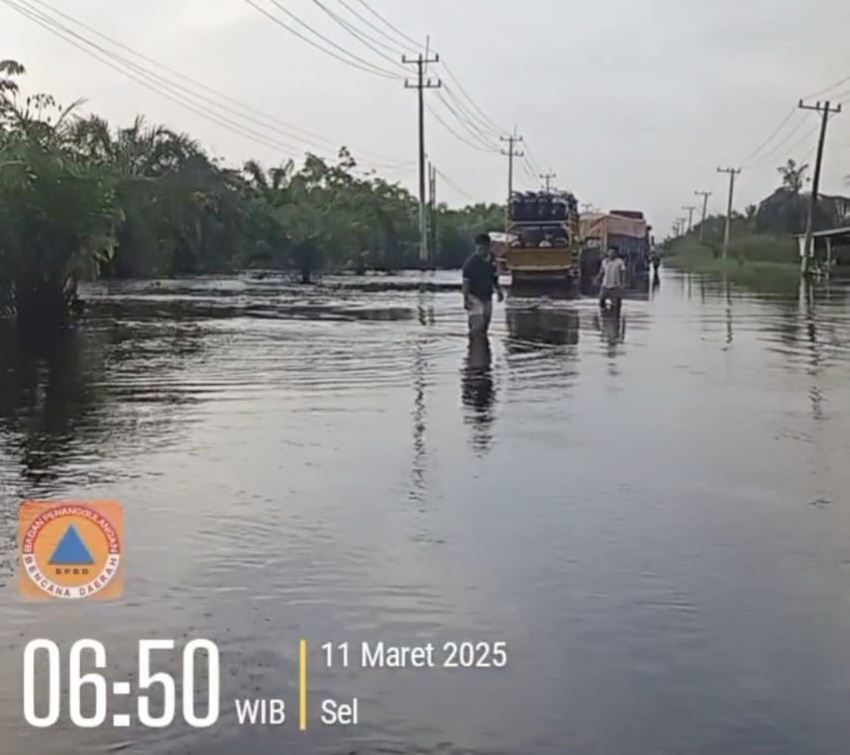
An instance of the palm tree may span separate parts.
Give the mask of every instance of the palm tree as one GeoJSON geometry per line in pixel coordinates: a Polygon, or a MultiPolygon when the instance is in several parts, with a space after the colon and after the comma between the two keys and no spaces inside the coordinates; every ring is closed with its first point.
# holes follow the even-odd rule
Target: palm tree
{"type": "Polygon", "coordinates": [[[807,162],[798,166],[795,160],[789,158],[786,164],[777,169],[782,178],[782,185],[796,196],[799,195],[804,184],[810,180],[805,175],[810,166],[807,162]]]}

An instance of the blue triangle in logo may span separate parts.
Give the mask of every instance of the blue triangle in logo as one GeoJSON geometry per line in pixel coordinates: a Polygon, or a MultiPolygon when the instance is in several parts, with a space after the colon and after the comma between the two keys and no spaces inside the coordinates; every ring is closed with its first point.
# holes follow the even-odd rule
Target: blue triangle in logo
{"type": "Polygon", "coordinates": [[[49,562],[52,565],[90,565],[94,564],[94,560],[89,550],[83,540],[75,524],[71,524],[66,531],[56,548],[49,562]]]}

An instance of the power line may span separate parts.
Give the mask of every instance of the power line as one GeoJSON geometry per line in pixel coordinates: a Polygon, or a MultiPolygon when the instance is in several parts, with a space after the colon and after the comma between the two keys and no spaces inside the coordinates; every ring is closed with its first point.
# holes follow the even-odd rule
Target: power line
{"type": "Polygon", "coordinates": [[[487,115],[476,103],[468,93],[464,89],[457,78],[451,71],[443,60],[443,68],[451,81],[455,84],[462,95],[466,98],[470,105],[479,115],[488,128],[494,131],[497,135],[505,132],[505,129],[502,128],[491,119],[487,115]]]}
{"type": "Polygon", "coordinates": [[[267,136],[241,125],[202,106],[187,101],[185,94],[172,95],[149,82],[159,79],[167,89],[180,89],[177,85],[171,84],[156,75],[146,71],[141,67],[117,55],[106,50],[24,3],[19,4],[13,0],[0,0],[4,4],[56,36],[97,60],[140,84],[146,88],[222,127],[263,146],[288,153],[296,153],[300,151],[290,145],[275,141],[267,136]],[[115,64],[113,60],[122,61],[131,71],[115,64]],[[99,52],[93,52],[82,45],[88,45],[99,52]],[[74,38],[79,39],[83,44],[76,42],[74,38]],[[131,73],[135,69],[138,73],[131,73]]]}
{"type": "Polygon", "coordinates": [[[326,6],[321,0],[310,0],[314,4],[339,25],[347,31],[359,41],[380,57],[394,65],[399,66],[398,61],[380,50],[378,46],[388,49],[394,54],[398,54],[393,48],[389,48],[386,44],[378,40],[359,30],[326,6]]]}
{"type": "MultiPolygon", "coordinates": [[[[279,119],[202,83],[176,70],[171,68],[86,24],[78,19],[61,11],[43,0],[29,0],[30,3],[34,3],[96,36],[150,64],[194,86],[259,117],[257,119],[238,114],[244,119],[275,132],[285,137],[309,144],[317,145],[324,144],[326,148],[338,149],[340,142],[333,140],[279,119]],[[259,118],[267,121],[270,125],[263,123],[259,118]]],[[[387,160],[387,156],[358,150],[358,154],[370,155],[380,161],[387,160]]],[[[115,55],[108,51],[103,51],[108,55],[115,55]]],[[[403,161],[395,161],[391,164],[399,164],[403,161]]],[[[372,165],[381,165],[373,161],[372,165]]],[[[24,3],[28,0],[17,0],[24,3]]],[[[238,112],[227,108],[231,112],[238,112]]],[[[157,74],[151,74],[160,78],[157,74]]],[[[73,33],[68,29],[68,33],[73,33]]],[[[216,104],[220,108],[224,107],[216,104]]]]}
{"type": "Polygon", "coordinates": [[[421,49],[421,45],[417,43],[411,49],[407,45],[403,46],[391,35],[372,22],[362,14],[352,7],[344,0],[337,0],[338,3],[350,13],[374,31],[397,46],[396,50],[396,54],[402,54],[412,49],[416,50],[421,49]]]}
{"type": "Polygon", "coordinates": [[[414,85],[405,79],[405,88],[417,89],[418,111],[419,182],[420,253],[420,262],[424,266],[428,259],[426,207],[425,155],[424,100],[424,89],[438,89],[443,85],[440,80],[425,79],[426,66],[430,63],[439,63],[439,56],[429,57],[420,53],[414,60],[403,55],[402,63],[406,65],[416,65],[417,78],[414,85]]]}
{"type": "Polygon", "coordinates": [[[774,138],[798,111],[796,107],[792,107],[774,130],[760,145],[741,161],[741,164],[747,163],[759,154],[774,138]]]}
{"type": "Polygon", "coordinates": [[[529,161],[526,152],[523,151],[519,165],[525,175],[533,185],[539,177],[539,173],[529,161]]]}
{"type": "Polygon", "coordinates": [[[703,200],[702,204],[701,221],[699,229],[699,241],[703,242],[704,230],[706,222],[708,200],[712,193],[711,191],[695,190],[694,192],[695,196],[701,196],[703,200]]]}
{"type": "Polygon", "coordinates": [[[524,145],[525,158],[528,162],[531,168],[533,173],[538,173],[542,172],[542,171],[538,162],[535,158],[533,153],[526,142],[524,145]]]}
{"type": "Polygon", "coordinates": [[[823,154],[827,125],[831,115],[841,113],[841,104],[832,106],[828,100],[824,103],[818,102],[814,105],[807,105],[801,98],[797,107],[803,110],[812,110],[821,115],[820,132],[817,146],[817,150],[812,187],[809,198],[802,262],[802,273],[806,274],[809,269],[809,259],[812,253],[813,218],[816,205],[821,173],[823,154]]]}
{"type": "Polygon", "coordinates": [[[412,44],[415,49],[421,49],[422,47],[421,43],[408,36],[371,7],[365,0],[358,0],[359,4],[365,8],[368,12],[381,21],[390,29],[408,42],[412,44]]]}
{"type": "Polygon", "coordinates": [[[441,171],[435,167],[433,169],[435,173],[441,177],[445,182],[448,185],[464,198],[472,202],[476,202],[476,198],[461,188],[451,179],[441,171]]]}
{"type": "Polygon", "coordinates": [[[449,97],[468,123],[480,137],[486,141],[494,137],[498,137],[501,132],[495,132],[491,129],[487,128],[483,128],[480,122],[459,97],[455,95],[453,90],[446,86],[444,86],[445,95],[449,97]]]}
{"type": "Polygon", "coordinates": [[[498,148],[488,141],[486,136],[482,135],[480,131],[476,131],[474,127],[455,110],[451,103],[448,102],[440,91],[437,96],[440,101],[459,122],[463,126],[473,139],[480,143],[482,147],[490,151],[497,152],[498,148]]]}
{"type": "MultiPolygon", "coordinates": [[[[802,118],[792,130],[786,135],[784,139],[779,142],[770,150],[766,154],[762,155],[756,163],[761,164],[769,158],[776,154],[807,122],[805,118],[802,118]]],[[[810,131],[802,137],[799,141],[794,143],[791,147],[785,149],[793,150],[802,140],[804,140],[815,131],[810,131]]]]}
{"type": "MultiPolygon", "coordinates": [[[[458,108],[468,116],[470,121],[474,124],[476,129],[483,131],[492,131],[494,136],[505,132],[505,130],[493,121],[478,105],[465,89],[444,60],[440,60],[446,75],[453,83],[462,97],[469,103],[469,108],[461,104],[460,98],[455,97],[454,101],[458,108]]],[[[402,39],[420,49],[422,45],[395,26],[375,10],[364,0],[357,0],[364,8],[402,39]]],[[[346,5],[342,0],[338,0],[341,4],[346,5]]]]}
{"type": "Polygon", "coordinates": [[[243,0],[274,23],[318,50],[350,66],[374,75],[397,80],[403,78],[401,75],[381,68],[360,57],[349,52],[339,45],[315,30],[275,0],[270,0],[277,8],[318,37],[343,54],[341,55],[333,50],[329,50],[303,34],[252,0],[243,0]],[[350,59],[342,56],[347,55],[350,59]]]}
{"type": "MultiPolygon", "coordinates": [[[[805,96],[804,99],[810,99],[825,95],[832,90],[850,81],[850,75],[847,75],[829,86],[823,89],[805,96]]],[[[836,96],[844,96],[840,94],[836,96]]]]}
{"type": "Polygon", "coordinates": [[[541,179],[545,182],[545,189],[547,193],[550,192],[551,186],[551,180],[557,177],[557,175],[554,171],[550,171],[545,173],[540,174],[539,177],[541,179]]]}
{"type": "Polygon", "coordinates": [[[426,104],[426,108],[430,114],[434,117],[441,126],[459,141],[472,149],[485,153],[493,153],[492,149],[484,148],[470,141],[458,133],[449,125],[445,121],[439,114],[430,104],[426,104]]]}
{"type": "Polygon", "coordinates": [[[731,232],[731,220],[735,180],[736,176],[741,173],[742,168],[735,168],[731,167],[723,168],[717,167],[717,173],[725,173],[729,175],[729,185],[727,199],[727,211],[726,213],[722,254],[724,260],[727,258],[729,249],[731,232]]]}
{"type": "Polygon", "coordinates": [[[507,186],[507,192],[505,208],[505,230],[507,231],[510,224],[510,209],[511,199],[513,192],[513,177],[514,157],[523,157],[523,152],[516,149],[516,144],[523,142],[523,137],[518,135],[515,128],[513,133],[508,136],[504,136],[500,137],[500,141],[507,143],[508,147],[506,151],[502,149],[502,154],[508,157],[507,186]]]}

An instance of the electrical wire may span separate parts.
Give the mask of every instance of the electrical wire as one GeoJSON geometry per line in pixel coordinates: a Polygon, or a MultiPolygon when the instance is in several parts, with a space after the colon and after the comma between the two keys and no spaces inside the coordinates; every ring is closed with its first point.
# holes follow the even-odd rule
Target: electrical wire
{"type": "Polygon", "coordinates": [[[116,64],[109,57],[120,58],[111,54],[70,30],[24,3],[19,4],[13,0],[0,0],[0,2],[91,57],[133,80],[150,90],[170,100],[220,126],[266,147],[281,149],[286,153],[297,152],[289,145],[274,142],[262,135],[244,128],[227,119],[186,101],[183,96],[172,96],[149,82],[156,77],[142,73],[135,74],[116,64]],[[85,43],[101,53],[86,50],[85,43]],[[74,38],[80,39],[84,44],[77,42],[74,38]]]}
{"type": "MultiPolygon", "coordinates": [[[[803,99],[812,99],[823,95],[840,86],[841,86],[850,81],[850,75],[848,75],[829,86],[814,93],[808,95],[803,99]]],[[[843,94],[839,94],[838,96],[843,96],[843,94]]]]}
{"type": "MultiPolygon", "coordinates": [[[[466,91],[451,69],[441,60],[443,68],[461,95],[457,95],[449,88],[444,85],[445,95],[438,93],[438,98],[472,138],[473,142],[463,138],[430,108],[428,109],[448,131],[466,145],[483,152],[499,152],[499,146],[493,144],[492,135],[498,136],[505,131],[483,111],[466,91]],[[464,104],[464,98],[469,105],[464,104]]],[[[394,32],[398,37],[393,41],[400,44],[399,38],[414,45],[417,49],[421,49],[421,44],[394,25],[386,18],[375,10],[364,0],[356,0],[362,7],[385,26],[394,32]]],[[[343,0],[338,0],[344,6],[343,0]]]]}
{"type": "MultiPolygon", "coordinates": [[[[314,146],[322,145],[323,149],[339,149],[339,142],[286,122],[246,104],[177,71],[101,32],[56,8],[43,0],[29,0],[77,26],[148,63],[149,63],[194,86],[259,117],[252,118],[239,114],[243,118],[288,138],[314,146]],[[258,119],[264,119],[265,123],[258,119]]],[[[386,161],[388,156],[358,150],[358,154],[372,157],[379,161],[386,161]]],[[[399,165],[404,161],[391,161],[384,163],[372,161],[373,165],[384,167],[399,165]]]]}
{"type": "Polygon", "coordinates": [[[493,149],[484,148],[468,140],[459,134],[450,126],[442,118],[439,114],[430,104],[426,104],[426,108],[431,115],[435,118],[440,125],[459,141],[472,149],[485,153],[494,153],[493,149]]]}
{"type": "Polygon", "coordinates": [[[275,0],[271,0],[272,4],[289,17],[334,48],[329,50],[303,34],[252,0],[243,0],[274,23],[316,49],[350,66],[374,75],[395,80],[404,78],[395,73],[381,68],[347,51],[342,47],[315,30],[275,0]],[[334,51],[335,50],[341,51],[342,55],[334,51]],[[347,55],[349,59],[342,56],[347,55]]]}
{"type": "Polygon", "coordinates": [[[411,48],[407,45],[402,46],[392,35],[383,30],[350,5],[344,0],[337,0],[337,2],[351,14],[393,44],[397,46],[398,54],[402,54],[414,50],[418,51],[422,49],[421,44],[417,43],[411,48]]]}
{"type": "MultiPolygon", "coordinates": [[[[312,0],[310,1],[350,34],[377,55],[388,62],[393,65],[399,66],[402,64],[396,59],[391,57],[377,48],[380,46],[389,49],[386,44],[357,29],[336,13],[330,9],[320,0],[312,0]]],[[[396,52],[390,47],[391,52],[396,52]]]]}
{"type": "Polygon", "coordinates": [[[209,100],[181,85],[176,84],[89,40],[30,5],[24,0],[0,0],[4,4],[64,41],[88,55],[157,94],[217,125],[257,144],[291,156],[298,155],[302,150],[232,120],[191,99],[209,100]]]}
{"type": "Polygon", "coordinates": [[[800,112],[797,107],[792,107],[780,122],[779,124],[760,145],[745,158],[738,163],[743,165],[754,158],[775,138],[796,113],[800,112]]]}
{"type": "Polygon", "coordinates": [[[544,172],[535,158],[533,153],[527,143],[524,143],[524,150],[525,156],[534,172],[538,174],[544,172]]]}
{"type": "Polygon", "coordinates": [[[472,195],[464,190],[445,174],[434,166],[435,173],[443,179],[443,181],[465,199],[471,202],[478,201],[472,195]]]}
{"type": "Polygon", "coordinates": [[[506,133],[506,130],[502,128],[491,119],[487,115],[476,103],[464,89],[457,78],[445,62],[441,63],[447,76],[455,85],[471,106],[479,115],[488,128],[496,132],[496,135],[506,133]]]}
{"type": "MultiPolygon", "coordinates": [[[[505,133],[505,130],[492,120],[478,105],[472,98],[446,63],[441,60],[442,65],[447,77],[451,80],[465,100],[469,103],[469,107],[460,104],[458,108],[467,113],[471,121],[481,126],[483,131],[492,131],[497,135],[505,133]],[[469,108],[477,114],[473,116],[469,108]]],[[[360,4],[364,6],[367,10],[382,21],[400,37],[422,49],[421,45],[389,22],[363,0],[359,0],[360,4]]],[[[337,1],[344,4],[343,0],[337,1]]]]}
{"type": "Polygon", "coordinates": [[[421,44],[404,33],[371,7],[365,0],[357,0],[369,13],[378,19],[394,32],[413,45],[415,49],[423,49],[421,44]]]}
{"type": "Polygon", "coordinates": [[[529,160],[524,150],[522,160],[520,164],[525,171],[527,176],[529,176],[532,181],[536,181],[540,176],[540,171],[536,170],[529,160]]]}
{"type": "MultiPolygon", "coordinates": [[[[794,136],[807,121],[805,118],[802,118],[792,130],[786,135],[784,139],[776,144],[770,151],[763,155],[754,164],[762,164],[764,161],[773,156],[794,136]]],[[[817,130],[817,125],[815,128],[803,136],[800,141],[802,141],[817,130]]],[[[794,146],[799,145],[799,141],[794,143],[794,146]]],[[[794,147],[786,148],[787,149],[791,149],[794,147]]]]}
{"type": "Polygon", "coordinates": [[[499,148],[495,144],[490,141],[472,126],[467,120],[463,118],[446,98],[439,89],[437,92],[437,96],[440,101],[459,122],[466,130],[469,135],[476,141],[487,151],[497,152],[499,148]]]}
{"type": "Polygon", "coordinates": [[[487,125],[481,123],[480,118],[470,111],[469,107],[444,83],[442,87],[443,92],[460,112],[472,128],[485,140],[496,139],[504,132],[495,130],[487,125]]]}

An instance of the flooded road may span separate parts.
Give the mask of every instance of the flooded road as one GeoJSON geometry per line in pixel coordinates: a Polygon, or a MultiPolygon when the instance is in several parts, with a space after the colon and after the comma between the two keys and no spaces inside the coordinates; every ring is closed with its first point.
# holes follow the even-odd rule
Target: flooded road
{"type": "MultiPolygon", "coordinates": [[[[0,334],[0,739],[2,752],[47,755],[122,750],[137,753],[265,753],[708,754],[845,754],[850,734],[850,287],[767,295],[669,272],[649,300],[626,302],[620,323],[600,318],[594,302],[512,298],[496,307],[489,343],[469,348],[457,290],[297,289],[270,279],[141,284],[93,290],[83,327],[47,358],[25,353],[0,334]],[[39,730],[25,726],[21,710],[22,649],[38,636],[57,640],[64,652],[77,638],[97,638],[107,647],[110,682],[138,677],[137,644],[140,638],[213,639],[221,651],[221,720],[215,727],[73,729],[65,712],[56,728],[39,730]],[[14,577],[17,503],[39,497],[120,499],[126,511],[126,593],[119,603],[22,603],[14,577]],[[505,668],[359,669],[359,652],[349,668],[323,669],[323,642],[415,644],[470,641],[507,644],[505,668]],[[232,700],[259,696],[285,700],[287,720],[281,728],[237,726],[232,700]],[[321,702],[358,698],[359,723],[348,727],[321,725],[321,702]],[[299,732],[299,637],[309,640],[308,731],[299,732]]],[[[109,713],[135,711],[134,698],[110,698],[109,713]]],[[[157,668],[180,676],[178,662],[164,659],[157,668]]]]}

